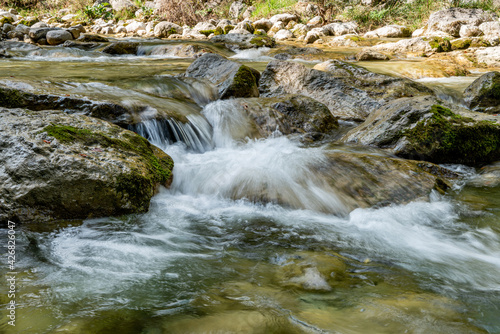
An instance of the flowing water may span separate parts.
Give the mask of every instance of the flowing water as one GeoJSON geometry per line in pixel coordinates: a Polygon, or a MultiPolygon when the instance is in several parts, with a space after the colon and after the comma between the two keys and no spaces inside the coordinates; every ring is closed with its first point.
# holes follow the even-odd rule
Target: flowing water
{"type": "MultiPolygon", "coordinates": [[[[184,129],[179,124],[147,118],[133,129],[149,139],[172,156],[175,162],[173,185],[154,196],[148,213],[114,218],[103,218],[50,226],[27,224],[17,227],[18,306],[16,328],[7,325],[6,306],[2,305],[0,331],[4,333],[368,333],[500,333],[500,187],[482,187],[467,184],[467,178],[475,178],[475,171],[461,166],[452,166],[465,177],[446,195],[431,194],[430,200],[375,208],[350,209],[345,205],[342,193],[322,180],[316,171],[325,164],[326,154],[335,148],[327,146],[308,147],[293,138],[284,137],[277,131],[269,138],[240,135],[248,120],[223,102],[215,101],[209,89],[198,83],[186,82],[170,76],[183,72],[189,60],[148,57],[107,57],[81,54],[57,61],[51,56],[34,56],[0,61],[3,84],[31,85],[32,90],[63,92],[98,99],[147,104],[157,109],[163,103],[174,105],[189,121],[184,129]]],[[[1,292],[0,302],[7,302],[6,293],[1,292]]],[[[6,230],[2,230],[1,240],[6,240],[6,230]]],[[[240,57],[248,61],[248,54],[240,57]]]]}

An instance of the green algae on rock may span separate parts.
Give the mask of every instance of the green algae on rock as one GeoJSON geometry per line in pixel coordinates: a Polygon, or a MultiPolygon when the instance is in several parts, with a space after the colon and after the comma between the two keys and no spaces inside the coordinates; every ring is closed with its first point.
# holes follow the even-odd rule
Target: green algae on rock
{"type": "Polygon", "coordinates": [[[375,146],[388,149],[401,157],[438,163],[456,163],[474,166],[480,166],[500,159],[500,125],[486,121],[476,121],[471,118],[461,116],[442,106],[440,101],[433,97],[418,97],[416,98],[404,98],[396,100],[384,106],[369,116],[365,122],[348,133],[343,137],[342,141],[375,146]]]}
{"type": "Polygon", "coordinates": [[[469,108],[475,111],[491,113],[496,113],[500,112],[500,72],[492,71],[483,75],[474,81],[464,92],[464,100],[469,108]]]}
{"type": "Polygon", "coordinates": [[[0,220],[15,219],[25,222],[40,222],[65,219],[83,219],[91,217],[113,216],[147,211],[150,200],[159,185],[168,186],[171,181],[173,162],[171,158],[139,135],[107,122],[81,115],[68,115],[59,111],[43,111],[31,112],[21,109],[3,109],[0,114],[2,133],[0,141],[5,148],[2,152],[2,158],[5,162],[3,168],[5,172],[0,175],[1,181],[0,191],[3,200],[0,204],[0,220]]]}

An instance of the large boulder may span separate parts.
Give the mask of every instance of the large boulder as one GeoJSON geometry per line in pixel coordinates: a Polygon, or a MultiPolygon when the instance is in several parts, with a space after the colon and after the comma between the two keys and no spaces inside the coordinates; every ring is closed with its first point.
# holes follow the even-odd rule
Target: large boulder
{"type": "Polygon", "coordinates": [[[354,143],[379,147],[388,149],[399,157],[428,161],[436,163],[455,163],[476,166],[480,166],[500,159],[500,126],[487,121],[476,121],[467,117],[463,117],[447,108],[443,107],[435,97],[429,96],[425,97],[403,98],[392,101],[371,114],[364,123],[348,132],[341,140],[347,143],[354,143]]]}
{"type": "Polygon", "coordinates": [[[451,8],[435,12],[430,15],[425,31],[426,36],[435,36],[435,32],[443,32],[455,37],[460,37],[460,29],[462,25],[468,25],[479,26],[482,22],[494,21],[498,18],[496,14],[479,9],[451,8]]]}
{"type": "Polygon", "coordinates": [[[298,134],[306,141],[322,139],[326,136],[332,136],[337,133],[338,125],[337,119],[332,116],[328,108],[323,104],[306,96],[298,95],[287,95],[279,98],[240,98],[216,101],[206,106],[203,113],[209,118],[217,118],[219,113],[231,110],[232,115],[239,115],[231,118],[231,124],[227,124],[227,131],[231,132],[231,137],[236,140],[243,140],[247,138],[266,138],[275,134],[277,130],[283,135],[298,134]]]}
{"type": "Polygon", "coordinates": [[[406,79],[391,77],[373,73],[361,67],[335,60],[317,65],[320,70],[307,68],[303,65],[292,62],[273,60],[267,65],[266,70],[262,73],[259,85],[261,96],[266,97],[275,97],[284,94],[301,94],[312,98],[326,105],[334,116],[347,120],[363,121],[372,112],[388,101],[398,97],[431,94],[430,90],[421,85],[406,79]]]}
{"type": "Polygon", "coordinates": [[[464,99],[468,107],[473,110],[476,111],[491,113],[500,113],[500,72],[494,71],[492,72],[488,72],[477,79],[469,86],[468,86],[464,92],[464,99]]]}
{"type": "Polygon", "coordinates": [[[434,52],[444,52],[451,51],[451,44],[448,38],[432,37],[433,38],[420,37],[413,37],[415,38],[405,39],[396,42],[379,44],[371,47],[374,51],[408,55],[416,55],[420,56],[427,53],[434,52]]]}
{"type": "Polygon", "coordinates": [[[63,43],[68,40],[73,40],[73,36],[69,31],[63,30],[53,30],[47,32],[46,37],[48,44],[53,45],[58,45],[63,43]]]}
{"type": "MultiPolygon", "coordinates": [[[[487,36],[492,37],[500,37],[500,22],[496,21],[492,21],[488,22],[485,22],[480,25],[477,28],[481,33],[487,36]]],[[[479,36],[480,34],[478,31],[476,36],[479,36]]]]}
{"type": "Polygon", "coordinates": [[[181,34],[181,36],[183,32],[183,28],[178,25],[177,24],[165,21],[162,21],[157,24],[154,28],[154,33],[155,37],[162,38],[166,38],[174,34],[181,34]]]}
{"type": "Polygon", "coordinates": [[[322,27],[322,31],[325,35],[330,36],[339,36],[349,34],[356,34],[358,29],[358,25],[356,22],[352,21],[350,22],[337,22],[331,23],[322,27]]]}
{"type": "Polygon", "coordinates": [[[220,44],[232,50],[245,49],[255,48],[262,47],[268,47],[272,48],[276,45],[275,41],[271,38],[267,36],[263,36],[250,34],[239,34],[235,33],[233,34],[227,34],[214,36],[209,40],[213,43],[220,44]]]}
{"type": "Polygon", "coordinates": [[[500,68],[500,46],[499,46],[494,47],[482,48],[475,50],[474,54],[476,62],[480,65],[482,65],[488,67],[493,67],[500,68]]]}
{"type": "Polygon", "coordinates": [[[28,111],[21,109],[1,109],[0,114],[0,195],[0,221],[12,220],[26,223],[30,222],[39,223],[52,220],[83,219],[94,217],[119,215],[147,211],[150,200],[159,185],[168,185],[172,176],[173,161],[170,157],[138,135],[107,122],[81,115],[70,115],[57,111],[28,111]]]}
{"type": "Polygon", "coordinates": [[[284,22],[282,23],[286,24],[291,21],[298,21],[298,17],[294,14],[284,13],[282,14],[277,14],[271,17],[269,20],[274,24],[279,21],[284,22]]]}
{"type": "Polygon", "coordinates": [[[61,29],[59,28],[43,27],[39,28],[35,28],[31,27],[29,32],[28,35],[30,38],[32,42],[36,43],[40,41],[41,39],[45,39],[48,32],[51,31],[61,29]]]}
{"type": "Polygon", "coordinates": [[[259,97],[259,92],[257,84],[261,74],[256,70],[249,67],[230,60],[222,56],[211,53],[207,53],[195,60],[188,68],[185,73],[185,76],[195,78],[207,80],[216,86],[218,90],[220,98],[239,97],[259,97]]]}

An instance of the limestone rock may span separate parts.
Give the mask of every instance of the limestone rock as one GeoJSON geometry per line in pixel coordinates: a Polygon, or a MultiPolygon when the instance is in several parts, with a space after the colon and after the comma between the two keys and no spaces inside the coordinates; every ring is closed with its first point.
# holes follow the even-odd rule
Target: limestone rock
{"type": "Polygon", "coordinates": [[[0,221],[11,219],[27,223],[40,223],[53,220],[82,219],[127,214],[147,211],[150,200],[159,185],[169,185],[173,163],[170,157],[138,135],[107,122],[81,115],[69,115],[59,111],[28,111],[21,109],[2,109],[0,113],[0,146],[2,147],[0,163],[0,221]]]}
{"type": "Polygon", "coordinates": [[[428,41],[421,37],[415,37],[417,38],[406,39],[391,43],[385,43],[376,45],[372,47],[372,50],[379,52],[396,53],[403,53],[416,54],[420,55],[423,53],[431,52],[433,49],[428,41]]]}
{"type": "Polygon", "coordinates": [[[259,88],[262,97],[274,97],[286,94],[301,94],[312,98],[326,105],[334,116],[347,120],[364,120],[372,112],[391,99],[403,96],[408,96],[430,94],[430,90],[409,80],[390,77],[373,73],[361,67],[338,61],[329,61],[328,65],[324,67],[328,72],[307,68],[303,65],[291,62],[273,60],[268,64],[259,81],[259,88]]]}
{"type": "Polygon", "coordinates": [[[479,36],[483,34],[482,30],[478,27],[473,25],[462,25],[459,32],[460,37],[474,37],[479,36]]]}
{"type": "Polygon", "coordinates": [[[480,166],[500,159],[500,126],[486,121],[475,121],[470,118],[463,117],[444,107],[440,103],[435,97],[430,96],[426,97],[403,98],[392,101],[371,114],[364,123],[350,131],[342,138],[343,142],[374,146],[388,149],[398,156],[411,159],[428,161],[436,163],[455,163],[476,166],[480,166]]]}
{"type": "Polygon", "coordinates": [[[289,22],[293,20],[294,21],[298,21],[298,19],[297,15],[293,14],[283,13],[284,14],[279,14],[275,15],[270,18],[270,21],[274,24],[279,21],[283,22],[285,25],[289,22]]]}
{"type": "Polygon", "coordinates": [[[477,63],[484,65],[488,67],[495,67],[500,68],[500,46],[495,46],[497,47],[492,47],[481,49],[476,50],[474,54],[476,59],[477,63]]]}
{"type": "Polygon", "coordinates": [[[500,72],[492,71],[484,74],[473,82],[470,86],[468,86],[464,92],[464,99],[468,107],[473,110],[476,111],[491,113],[500,113],[500,72]]]}
{"type": "Polygon", "coordinates": [[[236,33],[232,34],[218,35],[211,38],[210,41],[217,44],[221,44],[228,48],[232,50],[241,49],[246,49],[262,47],[269,47],[271,48],[275,46],[275,41],[271,38],[267,36],[261,36],[250,34],[239,34],[236,33]]]}
{"type": "Polygon", "coordinates": [[[165,21],[162,21],[157,24],[154,29],[154,33],[155,37],[161,38],[165,38],[168,37],[173,34],[182,34],[183,32],[183,28],[178,25],[177,24],[165,21]]]}
{"type": "Polygon", "coordinates": [[[280,29],[274,36],[274,38],[279,41],[280,40],[287,40],[293,38],[293,33],[286,29],[280,29]]]}
{"type": "Polygon", "coordinates": [[[222,56],[211,53],[207,53],[195,60],[188,68],[185,73],[185,76],[194,78],[207,80],[216,86],[218,90],[220,98],[239,97],[258,97],[259,93],[257,83],[260,77],[260,73],[251,68],[229,60],[222,56]]]}
{"type": "Polygon", "coordinates": [[[356,55],[356,60],[359,61],[363,61],[382,60],[389,60],[388,56],[382,53],[374,51],[374,50],[367,48],[361,51],[357,54],[356,55]]]}
{"type": "Polygon", "coordinates": [[[73,39],[73,35],[69,32],[65,30],[51,30],[53,31],[48,31],[46,35],[47,42],[51,45],[58,45],[63,43],[68,40],[72,40],[73,39]]]}
{"type": "Polygon", "coordinates": [[[262,29],[266,31],[266,32],[270,30],[273,25],[273,23],[269,20],[264,18],[253,22],[255,29],[262,29]]]}
{"type": "Polygon", "coordinates": [[[102,52],[113,55],[134,54],[136,54],[139,46],[139,43],[133,42],[117,42],[109,45],[104,48],[102,52]]]}
{"type": "Polygon", "coordinates": [[[469,25],[478,26],[484,22],[493,21],[498,18],[495,14],[484,11],[481,9],[450,8],[432,13],[428,20],[426,32],[427,36],[436,36],[431,34],[436,31],[441,31],[458,38],[460,36],[459,32],[462,25],[469,25]]]}
{"type": "MultiPolygon", "coordinates": [[[[488,36],[492,36],[500,37],[500,22],[496,21],[491,21],[493,22],[486,22],[481,24],[478,28],[484,35],[488,36]]],[[[478,36],[480,35],[476,35],[474,36],[478,36]]]]}

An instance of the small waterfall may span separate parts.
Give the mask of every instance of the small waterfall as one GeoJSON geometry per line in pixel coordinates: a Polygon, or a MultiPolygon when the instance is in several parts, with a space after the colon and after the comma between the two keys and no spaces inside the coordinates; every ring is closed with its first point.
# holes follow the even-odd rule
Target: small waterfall
{"type": "Polygon", "coordinates": [[[151,119],[129,126],[129,130],[133,131],[144,137],[156,145],[163,148],[169,145],[180,142],[184,143],[189,150],[202,153],[213,148],[212,139],[212,129],[210,125],[205,119],[200,116],[189,115],[186,124],[172,118],[162,119],[151,119]]]}

